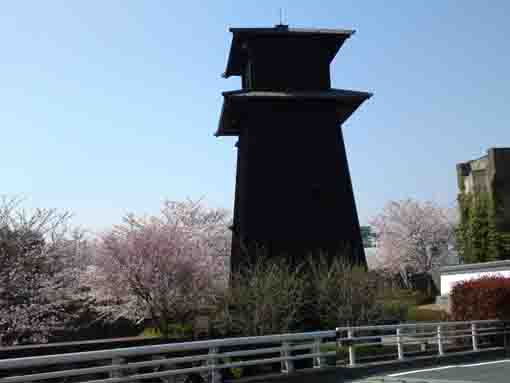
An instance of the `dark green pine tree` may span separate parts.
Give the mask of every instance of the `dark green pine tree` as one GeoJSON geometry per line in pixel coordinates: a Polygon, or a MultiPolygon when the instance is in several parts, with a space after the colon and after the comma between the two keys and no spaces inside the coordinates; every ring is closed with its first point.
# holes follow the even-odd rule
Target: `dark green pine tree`
{"type": "Polygon", "coordinates": [[[470,226],[470,220],[472,204],[472,200],[471,195],[463,193],[459,194],[457,199],[459,208],[460,216],[460,220],[459,224],[456,229],[456,239],[457,249],[460,257],[464,263],[474,263],[473,257],[471,243],[469,236],[470,226]]]}
{"type": "Polygon", "coordinates": [[[468,239],[471,243],[471,257],[473,262],[486,262],[488,254],[488,243],[489,245],[488,236],[488,200],[485,194],[481,193],[472,199],[472,206],[470,210],[468,233],[468,239]]]}
{"type": "Polygon", "coordinates": [[[467,194],[462,191],[458,197],[458,201],[460,216],[460,222],[456,230],[456,234],[457,246],[459,254],[464,263],[471,263],[492,261],[510,259],[510,233],[498,232],[497,217],[501,214],[497,202],[489,193],[485,192],[474,194],[467,194]]]}
{"type": "Polygon", "coordinates": [[[488,248],[487,249],[487,261],[495,261],[501,259],[501,251],[502,239],[501,235],[498,231],[496,225],[496,208],[495,204],[494,199],[487,196],[487,200],[488,204],[487,208],[488,212],[487,233],[488,248]]]}

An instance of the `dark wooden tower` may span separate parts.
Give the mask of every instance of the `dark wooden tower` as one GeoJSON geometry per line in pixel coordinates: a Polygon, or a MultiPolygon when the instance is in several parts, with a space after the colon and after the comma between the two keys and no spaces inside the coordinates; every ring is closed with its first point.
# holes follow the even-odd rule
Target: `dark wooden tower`
{"type": "Polygon", "coordinates": [[[223,93],[224,99],[219,125],[216,136],[238,136],[237,146],[238,152],[234,209],[233,238],[231,265],[234,271],[244,262],[252,260],[254,247],[263,246],[271,256],[286,254],[295,258],[319,250],[331,256],[346,254],[349,262],[365,264],[365,257],[341,127],[343,123],[372,94],[331,88],[329,65],[342,45],[355,32],[348,30],[292,29],[282,24],[272,28],[232,28],[233,40],[224,77],[241,76],[243,89],[223,93]]]}

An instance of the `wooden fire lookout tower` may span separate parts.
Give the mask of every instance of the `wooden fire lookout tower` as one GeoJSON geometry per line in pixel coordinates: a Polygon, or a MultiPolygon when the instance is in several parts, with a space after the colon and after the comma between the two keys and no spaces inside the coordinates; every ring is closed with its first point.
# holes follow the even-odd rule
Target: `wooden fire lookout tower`
{"type": "Polygon", "coordinates": [[[354,32],[350,30],[294,29],[282,24],[271,28],[230,28],[233,38],[224,77],[241,76],[243,89],[223,93],[224,100],[216,136],[237,136],[237,161],[231,266],[234,271],[245,261],[253,261],[253,248],[263,246],[268,254],[274,256],[285,254],[296,258],[319,250],[331,256],[344,255],[349,262],[361,264],[366,263],[341,126],[359,106],[370,97],[371,93],[331,88],[330,64],[343,44],[354,32]]]}

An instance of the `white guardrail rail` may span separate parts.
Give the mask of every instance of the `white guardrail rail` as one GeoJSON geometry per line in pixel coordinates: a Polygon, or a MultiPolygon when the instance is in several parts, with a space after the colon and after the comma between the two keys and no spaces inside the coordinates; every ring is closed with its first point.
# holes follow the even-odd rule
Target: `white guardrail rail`
{"type": "Polygon", "coordinates": [[[31,382],[86,382],[90,383],[145,382],[180,382],[186,379],[194,382],[204,380],[214,383],[221,382],[224,370],[259,365],[273,366],[273,372],[290,373],[299,367],[323,368],[329,366],[341,366],[352,367],[370,362],[407,360],[423,357],[448,355],[464,351],[478,352],[488,348],[506,347],[506,335],[510,329],[505,321],[484,321],[425,323],[352,327],[340,327],[335,330],[292,334],[220,339],[82,352],[52,355],[6,359],[0,360],[0,383],[31,382]],[[298,366],[297,360],[308,361],[298,366]]]}

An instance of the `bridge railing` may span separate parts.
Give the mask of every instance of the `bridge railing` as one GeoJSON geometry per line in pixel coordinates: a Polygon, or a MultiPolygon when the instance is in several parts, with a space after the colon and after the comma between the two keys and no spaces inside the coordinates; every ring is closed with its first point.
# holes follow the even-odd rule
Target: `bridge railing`
{"type": "Polygon", "coordinates": [[[306,366],[320,369],[328,366],[347,365],[352,367],[369,361],[394,359],[400,360],[432,355],[441,355],[469,350],[477,352],[489,347],[502,346],[503,335],[508,333],[506,323],[499,321],[474,321],[470,322],[451,322],[352,327],[340,327],[334,330],[303,333],[220,339],[93,351],[8,359],[0,360],[0,383],[33,382],[86,382],[90,383],[151,382],[178,382],[194,374],[195,378],[204,378],[213,383],[220,382],[224,371],[251,366],[270,365],[280,373],[287,374],[304,365],[297,361],[308,361],[306,366]]]}
{"type": "Polygon", "coordinates": [[[478,321],[456,322],[427,322],[392,325],[351,327],[339,327],[337,330],[340,354],[339,363],[343,362],[351,367],[368,362],[387,360],[407,360],[429,356],[443,356],[447,353],[449,354],[469,351],[476,352],[489,348],[506,347],[507,336],[510,330],[507,322],[496,320],[482,320],[478,321]]]}
{"type": "Polygon", "coordinates": [[[304,359],[312,359],[314,367],[321,368],[326,356],[335,356],[336,332],[334,330],[304,333],[221,339],[96,351],[0,360],[0,383],[30,382],[50,380],[54,382],[56,378],[74,378],[66,381],[95,383],[104,382],[129,382],[160,378],[168,378],[178,375],[188,375],[192,373],[207,373],[211,382],[219,382],[221,370],[255,365],[281,363],[281,372],[290,374],[294,369],[294,361],[304,359]],[[322,346],[333,346],[333,351],[322,351],[322,346]]]}

